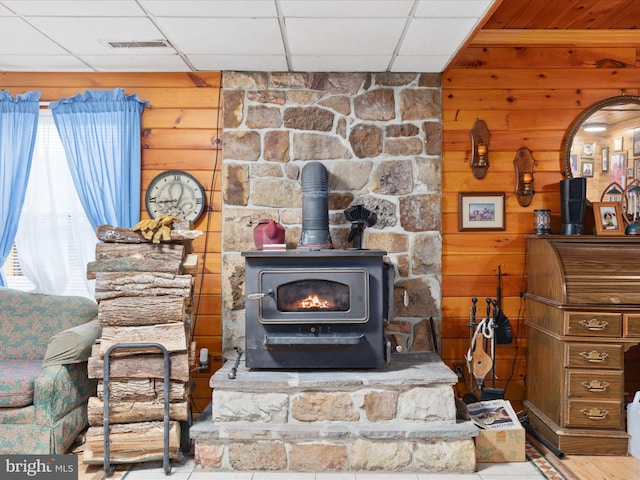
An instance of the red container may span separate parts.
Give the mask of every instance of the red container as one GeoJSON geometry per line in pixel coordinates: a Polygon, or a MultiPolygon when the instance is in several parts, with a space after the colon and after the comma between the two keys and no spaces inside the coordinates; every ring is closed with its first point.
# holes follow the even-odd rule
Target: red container
{"type": "Polygon", "coordinates": [[[262,250],[265,244],[285,244],[285,235],[286,231],[284,227],[277,222],[271,219],[261,219],[258,224],[254,229],[253,233],[254,241],[256,248],[262,250]]]}

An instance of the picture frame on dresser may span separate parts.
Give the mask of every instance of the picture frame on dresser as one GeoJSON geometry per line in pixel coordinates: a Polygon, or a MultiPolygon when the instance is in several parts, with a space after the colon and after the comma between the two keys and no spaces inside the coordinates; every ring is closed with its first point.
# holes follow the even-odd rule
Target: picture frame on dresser
{"type": "Polygon", "coordinates": [[[597,235],[624,235],[625,232],[623,222],[620,203],[616,202],[593,202],[594,217],[597,235]]]}
{"type": "Polygon", "coordinates": [[[505,192],[459,192],[458,212],[459,218],[458,231],[501,231],[505,230],[505,192]]]}

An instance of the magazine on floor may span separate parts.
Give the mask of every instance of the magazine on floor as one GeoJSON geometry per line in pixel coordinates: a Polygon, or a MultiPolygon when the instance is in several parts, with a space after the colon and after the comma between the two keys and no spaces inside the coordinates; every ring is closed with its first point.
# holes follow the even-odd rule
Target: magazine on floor
{"type": "Polygon", "coordinates": [[[471,419],[478,427],[486,429],[513,429],[520,428],[521,424],[514,410],[509,401],[498,399],[497,400],[483,401],[472,403],[467,405],[471,419]]]}

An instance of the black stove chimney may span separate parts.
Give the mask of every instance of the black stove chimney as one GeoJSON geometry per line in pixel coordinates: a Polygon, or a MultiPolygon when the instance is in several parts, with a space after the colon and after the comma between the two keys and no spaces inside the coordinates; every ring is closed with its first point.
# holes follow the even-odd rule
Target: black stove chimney
{"type": "Polygon", "coordinates": [[[302,188],[302,231],[298,248],[310,250],[319,249],[330,249],[334,248],[329,230],[328,195],[328,177],[326,169],[321,162],[309,162],[302,170],[301,176],[302,188]]]}

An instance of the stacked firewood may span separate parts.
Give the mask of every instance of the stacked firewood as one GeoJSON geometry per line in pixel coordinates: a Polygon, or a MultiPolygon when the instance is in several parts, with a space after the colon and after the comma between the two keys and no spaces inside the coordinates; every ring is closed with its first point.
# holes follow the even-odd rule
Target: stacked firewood
{"type": "MultiPolygon", "coordinates": [[[[104,225],[97,228],[98,243],[96,247],[96,260],[87,266],[88,279],[95,279],[95,296],[98,303],[98,315],[103,334],[95,345],[88,365],[89,377],[99,379],[97,396],[89,398],[88,409],[89,425],[83,455],[83,463],[100,464],[104,462],[104,366],[105,354],[111,346],[121,344],[155,343],[163,345],[168,351],[170,358],[170,443],[170,459],[180,456],[180,423],[189,420],[190,388],[190,371],[195,363],[195,348],[190,343],[194,284],[197,271],[197,255],[193,254],[192,241],[203,233],[192,229],[190,222],[173,220],[170,224],[170,235],[165,229],[162,236],[147,235],[143,232],[104,225]]],[[[109,435],[111,463],[130,463],[161,459],[164,454],[164,377],[165,367],[163,353],[157,348],[114,348],[109,358],[109,435]]]]}

